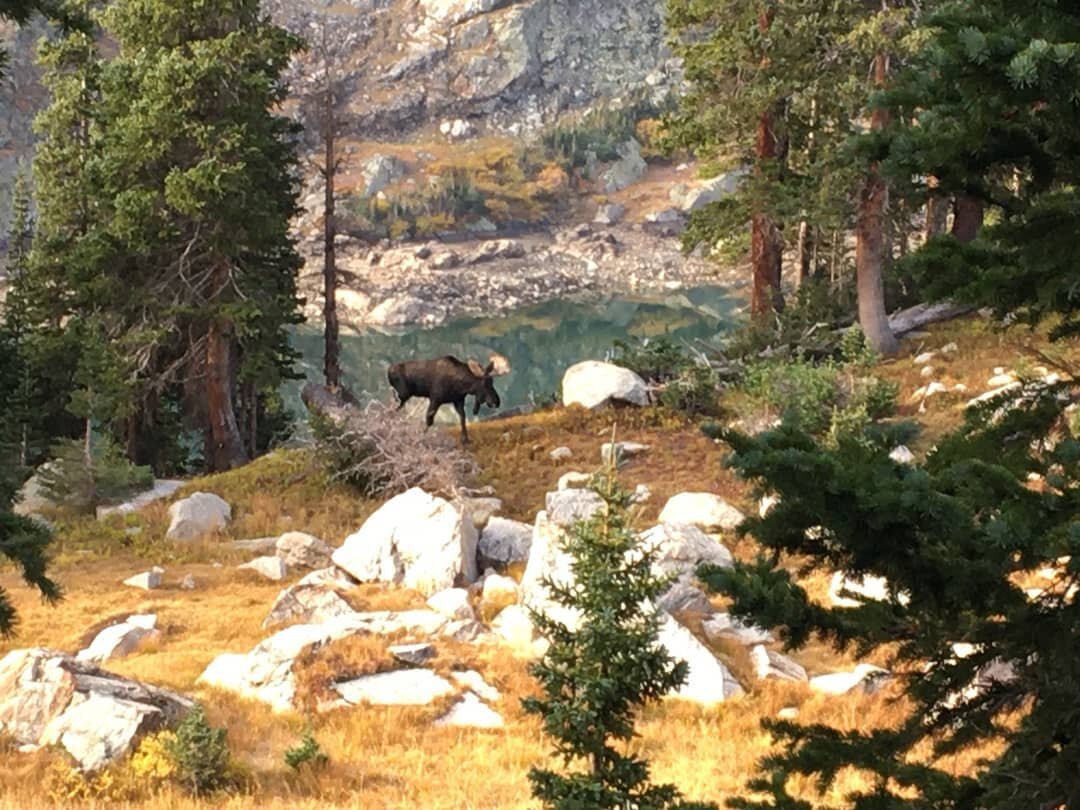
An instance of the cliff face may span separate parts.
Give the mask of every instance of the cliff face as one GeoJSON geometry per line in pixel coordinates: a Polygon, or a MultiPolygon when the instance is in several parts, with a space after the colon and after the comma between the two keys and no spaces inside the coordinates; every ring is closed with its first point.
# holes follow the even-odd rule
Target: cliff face
{"type": "MultiPolygon", "coordinates": [[[[355,0],[329,5],[319,0],[267,0],[266,7],[280,23],[306,37],[313,47],[296,61],[288,77],[298,96],[313,88],[319,63],[318,41],[324,25],[344,91],[340,112],[345,124],[345,137],[353,140],[407,141],[432,135],[454,137],[476,134],[528,135],[557,121],[566,111],[621,105],[629,98],[664,98],[678,81],[678,67],[665,48],[661,0],[355,0]]],[[[19,29],[0,23],[0,38],[13,60],[0,89],[0,227],[7,222],[7,191],[17,162],[27,162],[32,152],[32,117],[46,100],[34,64],[35,43],[45,31],[41,23],[19,29]]]]}

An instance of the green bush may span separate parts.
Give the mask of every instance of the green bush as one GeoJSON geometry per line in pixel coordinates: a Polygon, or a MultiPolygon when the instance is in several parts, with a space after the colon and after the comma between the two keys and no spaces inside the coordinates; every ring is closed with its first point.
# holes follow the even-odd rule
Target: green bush
{"type": "Polygon", "coordinates": [[[227,743],[227,730],[210,727],[201,705],[196,704],[176,729],[175,737],[166,742],[168,753],[176,765],[179,782],[193,795],[204,795],[226,786],[229,781],[229,771],[230,755],[227,743]]]}
{"type": "Polygon", "coordinates": [[[289,768],[296,770],[309,763],[313,766],[322,766],[328,761],[328,757],[321,749],[317,741],[309,729],[305,733],[298,746],[284,751],[284,761],[289,768]]]}
{"type": "Polygon", "coordinates": [[[100,504],[118,500],[136,491],[152,486],[154,478],[151,468],[132,465],[112,440],[105,436],[93,435],[91,442],[91,458],[87,464],[84,440],[65,440],[54,445],[50,462],[40,468],[37,473],[44,495],[61,507],[79,513],[90,512],[100,504]]]}
{"type": "Polygon", "coordinates": [[[658,400],[662,406],[670,410],[694,416],[707,415],[718,415],[718,399],[719,377],[712,367],[693,358],[685,349],[666,337],[632,342],[615,340],[612,363],[634,371],[648,383],[659,388],[658,400]]]}
{"type": "Polygon", "coordinates": [[[591,158],[603,162],[616,160],[619,156],[616,148],[630,139],[638,136],[637,126],[640,121],[658,117],[665,110],[645,98],[639,98],[622,107],[591,110],[576,119],[562,122],[543,133],[541,140],[547,155],[568,170],[586,166],[591,158]]]}
{"type": "Polygon", "coordinates": [[[659,401],[662,406],[670,410],[694,416],[718,416],[720,411],[718,395],[718,377],[714,370],[706,365],[695,364],[686,368],[676,377],[668,381],[660,392],[659,401]]]}

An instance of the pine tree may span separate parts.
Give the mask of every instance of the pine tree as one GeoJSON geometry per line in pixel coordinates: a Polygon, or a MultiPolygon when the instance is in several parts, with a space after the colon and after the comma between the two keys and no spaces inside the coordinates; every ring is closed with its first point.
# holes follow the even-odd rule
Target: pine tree
{"type": "Polygon", "coordinates": [[[659,699],[686,680],[686,663],[674,661],[658,643],[658,612],[652,605],[669,585],[651,571],[655,553],[643,546],[626,524],[630,500],[610,472],[594,485],[607,507],[588,520],[577,524],[570,532],[563,549],[572,559],[573,584],[545,582],[555,602],[580,617],[575,628],[538,610],[532,612],[537,629],[552,643],[542,661],[531,669],[543,688],[544,697],[523,700],[526,711],[543,716],[545,729],[565,763],[584,763],[584,770],[563,774],[535,768],[529,774],[534,794],[546,807],[568,810],[575,808],[654,810],[673,808],[705,810],[715,805],[684,802],[674,785],[650,785],[647,761],[614,747],[634,739],[634,716],[641,707],[659,699]]]}

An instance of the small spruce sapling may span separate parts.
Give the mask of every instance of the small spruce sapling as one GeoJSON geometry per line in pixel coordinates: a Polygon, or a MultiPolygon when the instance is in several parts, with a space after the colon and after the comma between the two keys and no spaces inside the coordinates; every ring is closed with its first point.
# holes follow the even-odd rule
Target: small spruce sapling
{"type": "Polygon", "coordinates": [[[594,480],[594,488],[607,505],[589,520],[577,523],[567,536],[563,548],[572,559],[573,583],[544,582],[554,601],[581,617],[573,628],[535,609],[530,612],[538,631],[552,643],[542,661],[530,670],[543,689],[543,697],[523,700],[525,711],[542,716],[545,730],[565,764],[580,763],[585,767],[565,774],[535,767],[529,773],[533,794],[546,807],[561,810],[576,808],[634,808],[638,810],[705,810],[716,805],[686,802],[674,785],[650,785],[648,763],[625,749],[635,735],[634,722],[637,711],[681,685],[687,677],[687,664],[674,660],[658,643],[659,618],[654,603],[670,584],[652,573],[655,552],[642,546],[626,522],[631,495],[619,487],[610,469],[594,480]]]}

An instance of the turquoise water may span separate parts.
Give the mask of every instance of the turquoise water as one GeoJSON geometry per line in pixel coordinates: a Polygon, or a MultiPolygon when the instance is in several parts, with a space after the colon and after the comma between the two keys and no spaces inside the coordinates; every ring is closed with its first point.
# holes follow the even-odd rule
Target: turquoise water
{"type": "MultiPolygon", "coordinates": [[[[386,334],[375,331],[360,333],[342,331],[341,342],[342,366],[346,384],[365,399],[389,399],[391,392],[385,375],[388,364],[401,360],[430,358],[448,354],[464,359],[472,357],[485,360],[491,352],[500,352],[511,360],[512,373],[495,381],[505,410],[545,400],[557,394],[565,368],[585,359],[605,359],[616,339],[651,338],[665,335],[677,341],[714,340],[737,323],[741,302],[722,287],[700,287],[657,296],[617,297],[597,302],[553,301],[494,318],[460,320],[433,329],[404,331],[399,334],[386,334]]],[[[293,337],[294,346],[303,354],[301,369],[309,380],[322,380],[322,333],[302,327],[293,337]]],[[[289,386],[287,396],[293,408],[301,408],[298,394],[303,382],[289,386]]]]}

